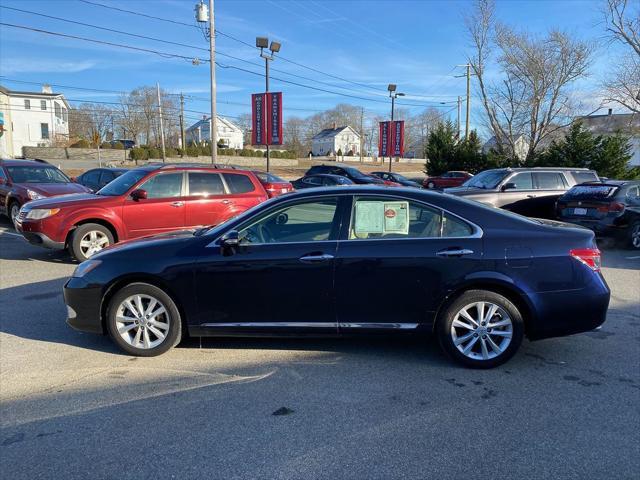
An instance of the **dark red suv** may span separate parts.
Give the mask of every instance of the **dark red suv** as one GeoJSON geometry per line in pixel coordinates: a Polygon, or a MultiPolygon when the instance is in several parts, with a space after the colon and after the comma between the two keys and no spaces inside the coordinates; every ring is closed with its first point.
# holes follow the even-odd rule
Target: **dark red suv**
{"type": "Polygon", "coordinates": [[[32,200],[67,194],[91,192],[88,188],[74,182],[61,171],[54,166],[43,161],[29,160],[2,160],[0,162],[0,213],[9,217],[14,224],[21,206],[32,200]]]}
{"type": "Polygon", "coordinates": [[[444,188],[457,187],[461,185],[470,178],[474,176],[468,172],[462,171],[448,171],[439,176],[428,176],[423,182],[423,187],[431,189],[438,188],[436,189],[444,188]]]}
{"type": "Polygon", "coordinates": [[[111,244],[129,239],[177,230],[218,224],[266,200],[269,196],[255,175],[249,171],[182,164],[184,165],[151,165],[131,170],[117,178],[94,194],[69,195],[65,197],[32,201],[21,208],[16,221],[16,227],[30,243],[54,249],[68,249],[75,258],[82,261],[111,244]]]}

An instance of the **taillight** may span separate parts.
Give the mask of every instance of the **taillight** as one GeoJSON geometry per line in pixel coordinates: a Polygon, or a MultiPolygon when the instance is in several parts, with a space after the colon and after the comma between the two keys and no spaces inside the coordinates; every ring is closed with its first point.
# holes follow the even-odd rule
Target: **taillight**
{"type": "Polygon", "coordinates": [[[582,263],[586,265],[591,269],[596,272],[600,271],[601,263],[601,252],[596,248],[584,248],[580,249],[574,249],[570,250],[570,255],[582,263]]]}
{"type": "Polygon", "coordinates": [[[606,205],[599,206],[597,209],[599,212],[610,213],[608,212],[616,213],[620,213],[624,211],[626,206],[624,203],[618,202],[613,202],[606,205]]]}

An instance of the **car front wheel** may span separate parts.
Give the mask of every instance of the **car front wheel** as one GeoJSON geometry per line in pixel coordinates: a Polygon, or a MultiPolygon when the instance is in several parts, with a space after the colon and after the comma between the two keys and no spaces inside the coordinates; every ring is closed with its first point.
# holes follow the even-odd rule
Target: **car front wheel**
{"type": "Polygon", "coordinates": [[[16,202],[13,202],[10,207],[9,217],[10,217],[11,222],[15,229],[15,227],[16,223],[20,209],[20,205],[16,202]]]}
{"type": "Polygon", "coordinates": [[[146,283],[134,283],[125,287],[116,293],[109,303],[107,314],[107,325],[110,336],[121,349],[132,355],[148,357],[156,356],[166,352],[180,342],[182,325],[179,312],[174,302],[162,289],[146,283]]]}
{"type": "Polygon", "coordinates": [[[69,243],[69,252],[74,258],[81,262],[89,258],[108,246],[114,243],[114,237],[110,230],[104,226],[99,224],[89,223],[80,226],[75,230],[69,243]]]}
{"type": "Polygon", "coordinates": [[[502,364],[508,360],[516,353],[523,339],[524,327],[522,316],[517,307],[507,298],[497,293],[484,290],[471,290],[462,294],[448,306],[438,320],[436,332],[441,346],[448,355],[463,365],[474,368],[492,368],[502,364]]]}
{"type": "Polygon", "coordinates": [[[435,187],[435,184],[432,182],[428,182],[427,187],[427,188],[432,189],[436,188],[435,187]]]}

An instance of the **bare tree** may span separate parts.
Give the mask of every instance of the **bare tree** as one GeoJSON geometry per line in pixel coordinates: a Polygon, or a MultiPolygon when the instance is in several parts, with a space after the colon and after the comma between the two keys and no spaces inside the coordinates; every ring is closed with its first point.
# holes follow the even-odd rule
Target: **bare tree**
{"type": "Polygon", "coordinates": [[[70,137],[77,137],[85,139],[95,143],[96,138],[99,145],[107,136],[107,133],[111,131],[111,128],[114,121],[114,113],[112,109],[102,104],[84,103],[69,111],[70,137]]]}
{"type": "Polygon", "coordinates": [[[592,45],[573,38],[567,33],[553,29],[540,38],[524,32],[518,32],[508,26],[497,22],[494,13],[494,4],[492,0],[478,0],[475,10],[465,19],[474,52],[468,59],[477,82],[480,97],[486,114],[488,126],[496,141],[496,148],[500,153],[515,157],[518,150],[517,143],[523,135],[528,144],[526,159],[531,158],[548,135],[569,121],[573,112],[570,87],[574,81],[587,75],[592,56],[592,45]],[[490,61],[494,61],[501,74],[499,81],[489,81],[486,71],[490,61]],[[494,49],[497,53],[496,59],[492,57],[494,49]]]}
{"type": "Polygon", "coordinates": [[[614,102],[636,113],[640,113],[640,4],[634,2],[635,8],[626,0],[606,0],[604,11],[606,30],[612,40],[630,48],[622,57],[613,64],[611,73],[603,84],[605,101],[614,102]]]}

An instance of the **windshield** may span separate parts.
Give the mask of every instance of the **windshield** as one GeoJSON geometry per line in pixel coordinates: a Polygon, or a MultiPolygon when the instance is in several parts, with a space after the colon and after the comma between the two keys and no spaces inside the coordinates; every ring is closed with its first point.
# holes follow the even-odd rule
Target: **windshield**
{"type": "Polygon", "coordinates": [[[109,183],[97,192],[96,193],[97,195],[112,196],[117,196],[122,195],[126,192],[149,172],[145,170],[130,170],[109,183]]]}
{"type": "MultiPolygon", "coordinates": [[[[364,179],[370,179],[374,176],[368,176],[359,171],[359,170],[351,168],[345,168],[344,170],[351,176],[355,178],[364,179]]],[[[378,177],[373,177],[376,178],[378,177]]]]}
{"type": "Polygon", "coordinates": [[[396,180],[401,181],[410,181],[408,178],[400,174],[396,173],[394,173],[393,176],[396,180]]]}
{"type": "Polygon", "coordinates": [[[258,172],[254,171],[254,173],[259,179],[262,183],[286,183],[287,181],[273,174],[265,172],[258,172]]]}
{"type": "Polygon", "coordinates": [[[485,189],[493,189],[497,187],[500,182],[504,179],[508,172],[504,170],[487,170],[476,175],[463,183],[463,186],[468,187],[480,188],[485,189]]]}
{"type": "Polygon", "coordinates": [[[71,180],[59,170],[53,167],[39,166],[13,166],[7,168],[12,181],[16,183],[46,183],[50,184],[55,183],[71,183],[71,180]]]}

